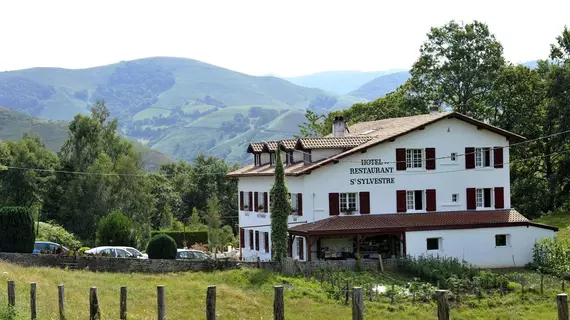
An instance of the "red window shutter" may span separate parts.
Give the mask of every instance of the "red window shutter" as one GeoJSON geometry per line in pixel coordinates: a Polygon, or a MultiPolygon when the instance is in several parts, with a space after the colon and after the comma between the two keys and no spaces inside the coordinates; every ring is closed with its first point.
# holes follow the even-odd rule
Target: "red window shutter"
{"type": "Polygon", "coordinates": [[[249,233],[249,240],[248,238],[249,245],[249,249],[253,250],[253,240],[254,242],[253,236],[254,238],[253,230],[249,230],[248,235],[249,233]]]}
{"type": "Polygon", "coordinates": [[[304,243],[303,238],[299,237],[298,240],[298,252],[299,258],[300,260],[304,260],[304,243]]]}
{"type": "Polygon", "coordinates": [[[263,202],[264,212],[268,213],[268,194],[269,193],[265,192],[263,194],[263,202]]]}
{"type": "Polygon", "coordinates": [[[259,207],[258,199],[259,197],[258,192],[254,192],[254,211],[258,212],[258,205],[259,207]]]}
{"type": "Polygon", "coordinates": [[[494,168],[503,168],[504,157],[503,156],[503,148],[501,147],[495,147],[494,150],[494,168]]]}
{"type": "Polygon", "coordinates": [[[265,252],[268,253],[269,253],[269,234],[268,232],[264,232],[264,244],[265,252]]]}
{"type": "Polygon", "coordinates": [[[498,209],[503,209],[504,207],[504,188],[502,187],[495,187],[494,192],[495,204],[495,208],[498,209]]]}
{"type": "Polygon", "coordinates": [[[370,193],[368,192],[360,192],[359,194],[360,210],[360,214],[370,214],[370,193]]]}
{"type": "Polygon", "coordinates": [[[471,147],[466,147],[465,150],[465,159],[466,169],[471,169],[475,168],[475,148],[471,147]]]}
{"type": "Polygon", "coordinates": [[[435,170],[436,168],[436,152],[435,148],[426,148],[425,153],[426,151],[426,170],[435,170]]]}
{"type": "Polygon", "coordinates": [[[244,192],[242,191],[240,191],[240,197],[239,201],[240,201],[239,207],[240,205],[240,210],[243,211],[244,209],[244,192]]]}
{"type": "Polygon", "coordinates": [[[303,210],[302,195],[303,194],[299,193],[297,195],[297,202],[298,212],[298,216],[302,216],[303,214],[303,210]]]}
{"type": "Polygon", "coordinates": [[[339,194],[337,193],[329,193],[329,215],[339,215],[339,194]]]}
{"type": "Polygon", "coordinates": [[[404,190],[398,190],[396,191],[397,195],[397,212],[405,212],[407,211],[406,206],[406,191],[404,190]]]}
{"type": "Polygon", "coordinates": [[[253,211],[253,193],[251,192],[248,193],[249,203],[249,207],[248,211],[253,211]]]}
{"type": "Polygon", "coordinates": [[[430,189],[426,190],[426,211],[435,211],[437,210],[436,201],[436,190],[434,189],[430,189]]]}
{"type": "Polygon", "coordinates": [[[244,236],[245,238],[245,233],[243,228],[240,228],[240,248],[245,248],[245,241],[244,236]]]}
{"type": "Polygon", "coordinates": [[[467,209],[470,210],[476,209],[476,189],[474,188],[467,188],[466,191],[466,199],[467,209]]]}
{"type": "Polygon", "coordinates": [[[260,244],[259,237],[259,231],[255,231],[255,250],[258,251],[259,251],[259,242],[260,244]]]}
{"type": "Polygon", "coordinates": [[[406,170],[406,149],[404,148],[397,148],[396,151],[396,169],[400,171],[402,170],[406,170]]]}

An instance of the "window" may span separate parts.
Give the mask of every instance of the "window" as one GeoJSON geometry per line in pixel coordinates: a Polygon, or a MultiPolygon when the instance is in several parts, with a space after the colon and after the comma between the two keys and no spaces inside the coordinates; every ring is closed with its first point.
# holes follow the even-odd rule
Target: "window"
{"type": "Polygon", "coordinates": [[[476,189],[476,207],[479,208],[487,208],[491,207],[492,200],[491,195],[491,188],[485,188],[483,189],[476,189]]]}
{"type": "Polygon", "coordinates": [[[289,194],[289,198],[291,205],[293,215],[294,214],[298,212],[298,198],[297,193],[291,193],[289,194]]]}
{"type": "Polygon", "coordinates": [[[491,165],[491,148],[476,148],[475,151],[475,167],[477,168],[490,167],[491,165]]]}
{"type": "Polygon", "coordinates": [[[426,242],[427,250],[440,250],[440,244],[441,238],[427,238],[426,242]]]}
{"type": "Polygon", "coordinates": [[[423,167],[422,162],[422,149],[406,149],[406,168],[421,168],[423,167]]]}
{"type": "Polygon", "coordinates": [[[270,165],[274,165],[275,163],[275,152],[271,152],[273,153],[270,153],[270,165]]]}
{"type": "Polygon", "coordinates": [[[495,235],[495,246],[498,247],[503,247],[507,246],[507,241],[508,235],[506,234],[497,234],[499,235],[495,235]]]}
{"type": "Polygon", "coordinates": [[[286,164],[292,164],[294,163],[293,152],[294,151],[287,151],[286,154],[286,164]]]}
{"type": "Polygon", "coordinates": [[[250,207],[249,198],[249,194],[248,192],[244,192],[243,202],[243,206],[244,210],[246,210],[247,211],[250,207]]]}
{"type": "Polygon", "coordinates": [[[257,166],[261,166],[261,154],[254,154],[254,165],[257,166]]]}
{"type": "Polygon", "coordinates": [[[340,196],[340,212],[352,212],[356,211],[357,207],[356,202],[356,193],[341,193],[340,196]]]}
{"type": "Polygon", "coordinates": [[[451,153],[450,157],[450,161],[455,162],[457,161],[457,153],[453,152],[455,153],[451,153]]]}
{"type": "Polygon", "coordinates": [[[264,192],[258,192],[257,195],[258,210],[261,211],[266,207],[266,203],[264,201],[264,192]]]}
{"type": "Polygon", "coordinates": [[[406,209],[409,210],[423,210],[423,190],[412,190],[410,191],[406,191],[406,209]]]}
{"type": "Polygon", "coordinates": [[[458,199],[459,195],[457,194],[452,194],[452,203],[457,203],[458,201],[458,199]]]}

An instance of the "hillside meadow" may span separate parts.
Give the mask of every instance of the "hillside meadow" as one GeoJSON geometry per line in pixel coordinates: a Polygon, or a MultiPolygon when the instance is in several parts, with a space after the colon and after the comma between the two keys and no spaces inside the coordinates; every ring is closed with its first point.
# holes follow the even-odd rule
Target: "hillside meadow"
{"type": "MultiPolygon", "coordinates": [[[[17,319],[29,319],[29,282],[37,282],[38,319],[58,319],[57,288],[59,284],[65,284],[65,297],[66,315],[68,319],[82,319],[88,317],[89,307],[88,299],[90,286],[97,286],[102,319],[118,319],[119,309],[119,291],[121,286],[128,285],[128,311],[130,319],[156,319],[156,285],[166,285],[167,315],[169,319],[205,319],[205,292],[208,285],[217,285],[217,318],[222,319],[272,319],[273,285],[285,284],[285,307],[286,319],[350,319],[351,308],[340,301],[330,298],[318,281],[283,276],[258,270],[247,269],[208,273],[184,273],[153,275],[141,274],[116,274],[44,268],[26,268],[0,261],[0,282],[15,280],[17,319]]],[[[479,300],[473,297],[463,297],[460,307],[452,302],[451,315],[453,319],[552,319],[556,316],[555,290],[547,290],[543,297],[531,292],[522,297],[517,291],[504,296],[492,295],[479,300]]],[[[388,297],[380,296],[376,302],[365,301],[365,318],[370,319],[437,319],[435,302],[413,302],[409,299],[397,298],[392,305],[388,297]]],[[[7,301],[6,285],[0,292],[0,305],[3,309],[0,319],[6,319],[5,312],[7,301]]],[[[398,284],[406,281],[401,276],[387,274],[378,280],[389,282],[396,277],[398,284]]]]}

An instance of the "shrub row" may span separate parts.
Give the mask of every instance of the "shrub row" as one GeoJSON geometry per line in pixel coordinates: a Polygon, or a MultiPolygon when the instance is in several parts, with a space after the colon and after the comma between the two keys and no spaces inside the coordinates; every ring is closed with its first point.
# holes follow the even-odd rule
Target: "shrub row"
{"type": "Polygon", "coordinates": [[[188,231],[187,232],[181,231],[153,231],[151,235],[153,237],[159,234],[166,234],[174,239],[178,248],[183,248],[185,245],[184,241],[186,241],[186,246],[189,247],[196,243],[208,243],[208,231],[196,231],[192,232],[188,231]]]}

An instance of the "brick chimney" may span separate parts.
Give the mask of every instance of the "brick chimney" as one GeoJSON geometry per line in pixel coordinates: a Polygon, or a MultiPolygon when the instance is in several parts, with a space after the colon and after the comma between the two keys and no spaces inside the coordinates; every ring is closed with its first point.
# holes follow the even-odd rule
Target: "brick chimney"
{"type": "Polygon", "coordinates": [[[333,136],[336,137],[344,137],[345,126],[345,122],[343,117],[342,116],[338,116],[334,118],[332,126],[333,126],[333,136]]]}

